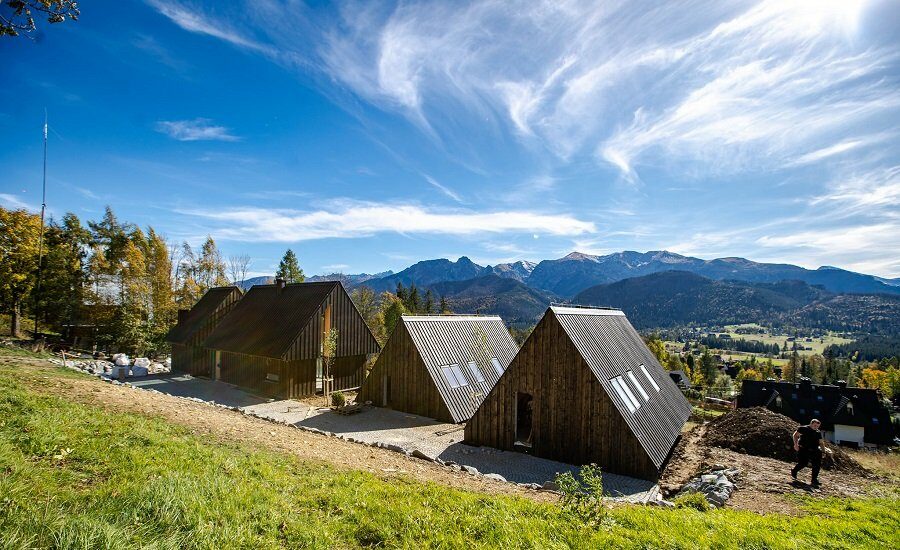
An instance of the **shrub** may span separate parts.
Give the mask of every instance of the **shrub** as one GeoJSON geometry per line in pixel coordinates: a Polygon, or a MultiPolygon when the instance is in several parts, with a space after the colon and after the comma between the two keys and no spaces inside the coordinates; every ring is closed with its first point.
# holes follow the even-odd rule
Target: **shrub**
{"type": "Polygon", "coordinates": [[[708,511],[711,507],[704,495],[698,492],[686,492],[688,493],[683,493],[674,498],[673,501],[677,508],[692,508],[701,511],[708,511]]]}
{"type": "Polygon", "coordinates": [[[561,500],[562,507],[565,511],[574,515],[586,523],[598,525],[602,522],[606,514],[602,499],[603,493],[601,468],[594,464],[581,467],[580,480],[570,472],[557,475],[555,481],[562,495],[561,500]]]}
{"type": "Polygon", "coordinates": [[[331,398],[332,406],[337,407],[343,407],[346,403],[346,397],[344,393],[340,391],[336,391],[331,394],[331,398]]]}

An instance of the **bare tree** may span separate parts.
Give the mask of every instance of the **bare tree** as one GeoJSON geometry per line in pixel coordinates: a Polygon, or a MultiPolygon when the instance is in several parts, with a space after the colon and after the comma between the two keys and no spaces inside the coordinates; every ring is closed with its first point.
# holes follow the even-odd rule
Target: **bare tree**
{"type": "Polygon", "coordinates": [[[59,23],[69,19],[77,21],[80,13],[77,1],[71,0],[0,0],[0,35],[18,36],[22,32],[29,34],[33,33],[36,28],[35,17],[46,18],[49,24],[59,23]]]}
{"type": "Polygon", "coordinates": [[[229,272],[232,284],[243,287],[251,260],[250,256],[246,254],[231,256],[228,258],[229,272]]]}

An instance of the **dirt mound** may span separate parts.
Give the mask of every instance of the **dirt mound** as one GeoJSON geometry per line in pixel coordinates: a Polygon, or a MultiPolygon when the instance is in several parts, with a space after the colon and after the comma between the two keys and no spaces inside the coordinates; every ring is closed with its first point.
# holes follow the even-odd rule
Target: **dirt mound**
{"type": "MultiPolygon", "coordinates": [[[[792,434],[798,426],[797,422],[785,416],[761,407],[755,407],[735,410],[723,415],[708,424],[705,444],[728,449],[742,453],[771,458],[789,462],[796,460],[796,453],[793,448],[792,434]]],[[[866,470],[840,448],[827,443],[834,453],[823,456],[823,468],[865,474],[866,470]]]]}

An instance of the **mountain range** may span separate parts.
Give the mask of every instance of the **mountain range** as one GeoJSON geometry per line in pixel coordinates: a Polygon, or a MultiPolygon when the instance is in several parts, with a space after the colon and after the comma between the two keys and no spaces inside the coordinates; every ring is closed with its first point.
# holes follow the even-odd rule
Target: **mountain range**
{"type": "MultiPolygon", "coordinates": [[[[790,316],[797,317],[800,326],[819,326],[843,330],[890,331],[898,324],[895,305],[900,302],[900,279],[887,279],[827,266],[812,270],[789,264],[762,263],[735,257],[705,260],[664,251],[637,252],[625,251],[602,256],[573,252],[561,258],[536,263],[525,261],[482,266],[464,256],[455,261],[444,258],[420,261],[397,273],[391,271],[374,274],[334,274],[309,277],[308,281],[339,280],[349,289],[364,285],[377,292],[395,291],[398,283],[408,287],[414,284],[446,298],[454,311],[499,314],[511,325],[533,324],[551,301],[623,307],[640,329],[693,323],[714,324],[760,321],[789,323],[790,316]]],[[[261,277],[245,281],[244,287],[271,281],[271,278],[261,277]]]]}

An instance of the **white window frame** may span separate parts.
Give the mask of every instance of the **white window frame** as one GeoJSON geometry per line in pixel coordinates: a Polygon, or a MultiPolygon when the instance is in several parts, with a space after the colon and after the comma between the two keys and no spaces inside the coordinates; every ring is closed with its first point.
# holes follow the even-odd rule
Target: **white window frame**
{"type": "Polygon", "coordinates": [[[654,380],[645,366],[646,365],[640,364],[639,368],[655,390],[658,392],[662,391],[659,386],[655,380],[654,380]]]}
{"type": "Polygon", "coordinates": [[[486,380],[476,361],[469,361],[467,364],[468,368],[474,379],[476,383],[482,383],[486,381],[486,380]]]}
{"type": "Polygon", "coordinates": [[[456,388],[467,386],[468,382],[465,378],[457,362],[449,365],[444,365],[440,367],[444,376],[451,388],[455,389],[456,388]]]}
{"type": "Polygon", "coordinates": [[[505,371],[505,370],[499,361],[496,357],[492,357],[491,359],[491,363],[495,371],[497,372],[498,376],[502,376],[505,371]]]}
{"type": "Polygon", "coordinates": [[[634,374],[630,369],[626,374],[628,378],[636,388],[638,392],[644,400],[645,402],[649,401],[649,396],[642,386],[640,384],[634,374]]]}
{"type": "Polygon", "coordinates": [[[634,399],[633,395],[629,397],[630,389],[629,391],[620,377],[615,377],[609,380],[611,384],[614,388],[619,397],[625,404],[629,411],[629,412],[634,413],[639,408],[639,404],[634,399]]]}

